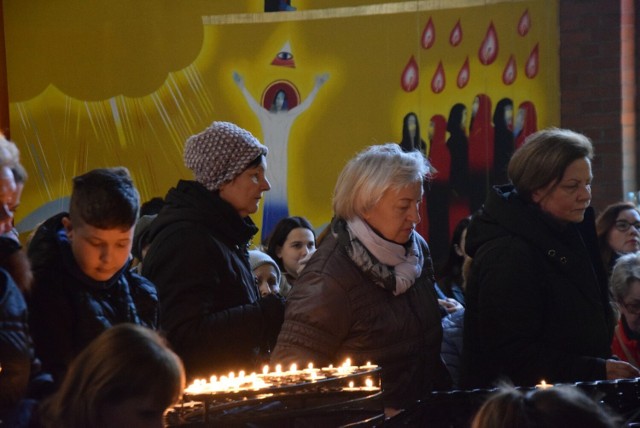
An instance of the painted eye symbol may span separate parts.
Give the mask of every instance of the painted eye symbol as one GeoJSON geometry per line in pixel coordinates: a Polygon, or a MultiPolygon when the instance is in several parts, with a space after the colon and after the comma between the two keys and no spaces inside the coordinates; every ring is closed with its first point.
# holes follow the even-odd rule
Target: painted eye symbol
{"type": "Polygon", "coordinates": [[[280,60],[289,60],[293,59],[293,55],[290,52],[282,51],[277,54],[277,58],[280,60]]]}

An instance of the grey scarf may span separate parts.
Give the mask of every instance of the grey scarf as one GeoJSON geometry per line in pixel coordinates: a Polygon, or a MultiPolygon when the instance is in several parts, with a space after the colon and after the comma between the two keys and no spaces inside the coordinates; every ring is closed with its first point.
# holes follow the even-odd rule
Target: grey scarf
{"type": "Polygon", "coordinates": [[[346,222],[345,228],[338,224],[337,232],[348,235],[348,242],[345,235],[341,239],[345,244],[348,255],[365,274],[377,285],[392,292],[396,296],[406,292],[414,283],[416,278],[420,276],[424,260],[422,252],[413,235],[407,244],[401,245],[387,240],[378,235],[365,221],[358,217],[346,222]]]}

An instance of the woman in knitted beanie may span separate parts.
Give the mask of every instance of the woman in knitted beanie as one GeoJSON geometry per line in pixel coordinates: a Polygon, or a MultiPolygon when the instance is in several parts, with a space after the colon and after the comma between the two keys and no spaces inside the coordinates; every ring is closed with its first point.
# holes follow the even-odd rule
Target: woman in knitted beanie
{"type": "Polygon", "coordinates": [[[214,122],[210,127],[186,140],[184,151],[185,165],[194,172],[195,180],[181,180],[165,197],[166,204],[149,229],[147,239],[150,245],[141,273],[156,284],[162,313],[161,325],[173,347],[184,362],[188,377],[205,376],[244,369],[249,372],[257,369],[259,355],[263,354],[262,344],[275,342],[284,314],[284,302],[281,296],[273,293],[261,298],[249,263],[247,246],[258,230],[249,216],[257,211],[264,193],[271,188],[265,174],[267,149],[251,133],[229,122],[214,122]]]}

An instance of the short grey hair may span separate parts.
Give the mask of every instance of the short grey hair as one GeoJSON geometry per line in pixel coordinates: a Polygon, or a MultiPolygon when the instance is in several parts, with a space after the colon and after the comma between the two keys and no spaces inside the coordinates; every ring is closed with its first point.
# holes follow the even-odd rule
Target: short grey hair
{"type": "Polygon", "coordinates": [[[622,303],[627,295],[634,281],[640,281],[640,252],[636,252],[623,255],[619,257],[614,266],[610,281],[610,285],[613,296],[616,302],[622,303]]]}
{"type": "Polygon", "coordinates": [[[373,145],[364,149],[348,162],[339,176],[334,190],[333,201],[334,212],[337,217],[347,220],[360,216],[378,203],[385,191],[390,189],[397,190],[417,182],[421,183],[430,176],[431,170],[429,163],[422,153],[418,151],[404,152],[397,143],[387,143],[380,145],[373,145]]]}

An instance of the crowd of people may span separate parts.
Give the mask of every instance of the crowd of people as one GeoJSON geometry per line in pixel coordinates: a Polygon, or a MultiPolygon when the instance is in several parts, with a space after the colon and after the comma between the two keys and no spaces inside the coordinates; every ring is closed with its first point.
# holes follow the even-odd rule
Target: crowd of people
{"type": "Polygon", "coordinates": [[[508,164],[509,183],[491,188],[481,209],[461,221],[455,230],[447,263],[435,272],[427,242],[415,229],[420,220],[425,185],[436,173],[422,152],[391,143],[368,146],[348,161],[334,185],[332,222],[320,233],[300,215],[283,218],[260,246],[251,247],[258,228],[250,218],[271,186],[268,178],[268,148],[247,131],[229,122],[215,122],[185,142],[184,161],[195,177],[179,181],[165,196],[143,204],[127,169],[120,167],[94,169],[74,178],[69,209],[42,222],[23,245],[11,222],[27,177],[14,143],[0,138],[0,421],[7,426],[62,427],[161,426],[163,412],[179,399],[187,380],[236,370],[256,371],[264,364],[339,364],[349,357],[354,365],[379,364],[385,416],[391,419],[435,390],[504,387],[484,404],[472,426],[567,426],[559,421],[585,418],[603,420],[598,426],[617,426],[614,418],[588,405],[589,398],[566,388],[524,394],[506,384],[531,387],[543,380],[552,384],[640,377],[640,210],[630,202],[610,205],[597,217],[591,203],[593,145],[585,135],[555,127],[536,132],[513,154],[508,164]],[[527,425],[526,419],[534,414],[549,425],[527,425]]]}

